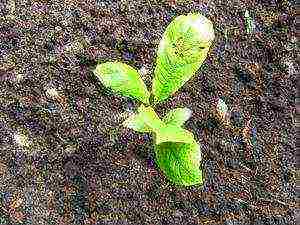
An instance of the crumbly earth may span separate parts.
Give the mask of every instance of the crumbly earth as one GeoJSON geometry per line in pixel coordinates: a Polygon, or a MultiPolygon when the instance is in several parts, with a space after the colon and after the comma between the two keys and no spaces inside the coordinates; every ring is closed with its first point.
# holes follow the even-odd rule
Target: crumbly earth
{"type": "Polygon", "coordinates": [[[294,24],[295,10],[291,1],[239,1],[206,0],[200,1],[93,0],[83,1],[22,1],[4,0],[0,7],[0,225],[30,224],[35,225],[106,225],[110,224],[155,225],[180,225],[212,224],[241,225],[296,224],[296,202],[295,179],[299,177],[294,158],[295,132],[294,128],[296,76],[298,69],[296,58],[296,37],[294,24]],[[202,166],[205,178],[204,186],[184,187],[173,186],[155,166],[151,137],[128,130],[120,125],[129,113],[137,108],[139,103],[134,100],[115,95],[101,85],[91,72],[96,63],[117,60],[125,62],[141,71],[143,79],[150,89],[157,46],[164,30],[173,18],[191,12],[200,12],[214,22],[216,39],[207,59],[197,74],[167,102],[158,106],[156,110],[161,117],[171,108],[188,106],[193,112],[192,117],[186,124],[186,128],[193,132],[202,149],[202,166]],[[221,97],[230,109],[227,126],[216,111],[216,103],[221,97]],[[244,16],[246,9],[254,19],[255,26],[250,34],[246,32],[244,16]]]}

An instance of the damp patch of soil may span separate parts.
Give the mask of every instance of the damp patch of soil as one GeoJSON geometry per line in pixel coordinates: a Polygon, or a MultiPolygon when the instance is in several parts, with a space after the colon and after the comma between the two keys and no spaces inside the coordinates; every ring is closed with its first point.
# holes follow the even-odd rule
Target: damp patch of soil
{"type": "Polygon", "coordinates": [[[74,1],[19,1],[5,0],[0,9],[0,224],[91,225],[125,224],[140,225],[201,225],[234,225],[264,225],[268,224],[289,225],[296,224],[296,201],[295,180],[299,172],[294,161],[295,141],[295,107],[296,74],[299,70],[296,55],[295,9],[291,1],[191,1],[102,0],[74,1]],[[134,100],[115,95],[101,85],[91,72],[97,62],[120,60],[141,71],[143,79],[150,89],[158,43],[166,27],[174,17],[191,12],[200,12],[214,22],[216,38],[206,61],[192,79],[165,103],[160,105],[156,110],[161,117],[171,108],[188,106],[193,112],[192,117],[186,124],[186,128],[193,132],[202,149],[202,166],[205,176],[204,186],[180,187],[171,185],[155,165],[151,137],[128,130],[120,125],[139,104],[134,100]],[[229,127],[216,115],[215,104],[220,97],[229,108],[229,127]],[[244,16],[247,9],[255,25],[248,34],[244,16]]]}

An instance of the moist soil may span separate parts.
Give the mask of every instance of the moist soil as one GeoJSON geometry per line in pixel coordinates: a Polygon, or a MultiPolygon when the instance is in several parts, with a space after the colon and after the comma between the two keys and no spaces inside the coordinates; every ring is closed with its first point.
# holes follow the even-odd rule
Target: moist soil
{"type": "Polygon", "coordinates": [[[299,173],[295,164],[295,130],[294,125],[295,107],[296,73],[298,69],[296,58],[296,40],[294,23],[295,9],[290,1],[207,1],[130,1],[126,0],[118,1],[20,1],[4,0],[0,7],[0,225],[30,224],[35,225],[106,225],[110,224],[155,225],[218,225],[263,225],[272,224],[285,225],[296,224],[296,198],[295,181],[299,173]],[[207,59],[195,76],[167,101],[156,107],[159,116],[164,116],[171,108],[188,107],[193,111],[192,117],[185,123],[185,128],[193,132],[202,149],[202,167],[205,179],[204,185],[188,187],[175,186],[167,180],[155,163],[151,136],[138,133],[120,126],[126,117],[139,106],[139,102],[115,94],[103,87],[91,72],[97,63],[117,60],[129,64],[142,72],[142,78],[150,89],[155,63],[157,46],[167,25],[177,16],[191,12],[202,13],[214,23],[216,37],[207,59]],[[221,97],[228,107],[227,125],[217,113],[216,104],[221,97]],[[247,9],[255,26],[247,33],[245,16],[247,9]]]}

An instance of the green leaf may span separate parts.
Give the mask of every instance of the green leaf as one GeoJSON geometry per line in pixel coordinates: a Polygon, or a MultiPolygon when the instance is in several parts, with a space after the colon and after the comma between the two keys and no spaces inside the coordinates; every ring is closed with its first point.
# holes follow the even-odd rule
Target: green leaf
{"type": "Polygon", "coordinates": [[[156,132],[160,130],[161,128],[165,126],[153,109],[152,107],[146,107],[142,104],[138,109],[138,113],[136,113],[128,118],[124,123],[123,121],[123,126],[127,127],[139,132],[156,132]]]}
{"type": "Polygon", "coordinates": [[[192,133],[187,130],[183,129],[183,128],[172,125],[167,125],[156,131],[156,144],[159,144],[165,142],[175,142],[186,143],[190,143],[194,142],[194,137],[192,133]]]}
{"type": "Polygon", "coordinates": [[[139,132],[151,132],[152,130],[151,128],[146,125],[143,119],[143,118],[140,113],[136,113],[132,115],[123,122],[123,126],[127,127],[128,128],[132,129],[139,132]]]}
{"type": "Polygon", "coordinates": [[[246,10],[244,16],[245,23],[246,27],[246,32],[249,34],[253,32],[255,28],[255,25],[253,17],[251,17],[249,12],[250,11],[246,10]]]}
{"type": "Polygon", "coordinates": [[[170,115],[178,116],[179,120],[183,121],[187,118],[186,113],[188,112],[186,108],[173,110],[166,119],[171,124],[166,124],[162,121],[159,118],[152,107],[146,107],[142,104],[138,109],[137,113],[129,117],[123,124],[125,126],[140,132],[154,132],[156,137],[155,144],[156,162],[168,179],[176,184],[189,186],[190,185],[200,184],[203,182],[202,177],[202,172],[200,169],[201,154],[200,147],[196,142],[192,133],[178,126],[178,121],[167,118],[175,118],[170,115]],[[185,118],[183,116],[185,111],[185,118]]]}
{"type": "Polygon", "coordinates": [[[138,112],[142,115],[141,116],[146,125],[152,129],[152,131],[157,132],[162,129],[165,125],[161,119],[158,116],[154,110],[151,106],[147,107],[146,107],[143,105],[142,105],[138,108],[138,112]]]}
{"type": "Polygon", "coordinates": [[[161,42],[160,42],[157,54],[156,67],[154,72],[154,76],[152,88],[152,92],[154,96],[154,103],[162,102],[174,93],[188,81],[200,67],[204,61],[214,38],[214,33],[213,26],[210,20],[200,14],[188,14],[187,16],[183,15],[178,17],[170,23],[163,35],[161,42]]]}
{"type": "Polygon", "coordinates": [[[180,127],[172,125],[166,125],[156,132],[156,143],[155,147],[156,159],[157,164],[159,167],[170,181],[178,185],[183,185],[187,186],[199,184],[203,184],[202,170],[200,169],[201,157],[201,152],[199,144],[196,142],[192,133],[180,127]]]}
{"type": "Polygon", "coordinates": [[[202,184],[203,182],[202,170],[200,168],[201,159],[201,155],[200,146],[195,142],[188,143],[165,142],[155,146],[156,162],[159,167],[164,173],[169,180],[175,184],[188,186],[193,185],[202,184]]]}
{"type": "Polygon", "coordinates": [[[184,123],[186,121],[191,117],[192,112],[190,109],[186,108],[177,108],[172,110],[163,118],[163,122],[169,125],[173,125],[179,127],[181,127],[184,123]]]}
{"type": "Polygon", "coordinates": [[[129,97],[133,97],[141,101],[146,104],[149,104],[149,100],[150,94],[148,91],[146,86],[135,69],[130,66],[123,63],[117,62],[107,62],[102,64],[98,64],[96,68],[93,72],[98,77],[105,87],[111,88],[113,90],[125,96],[129,97]]]}

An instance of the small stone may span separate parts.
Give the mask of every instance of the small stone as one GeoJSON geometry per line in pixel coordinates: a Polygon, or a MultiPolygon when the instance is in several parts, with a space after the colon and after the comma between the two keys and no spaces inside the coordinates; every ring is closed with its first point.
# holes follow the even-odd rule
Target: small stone
{"type": "Polygon", "coordinates": [[[59,93],[56,88],[48,88],[46,91],[46,93],[47,97],[51,98],[55,98],[59,97],[59,93]]]}
{"type": "Polygon", "coordinates": [[[149,72],[149,70],[144,66],[142,66],[139,71],[141,76],[146,76],[149,72]]]}
{"type": "Polygon", "coordinates": [[[234,219],[228,219],[227,221],[226,219],[224,225],[240,225],[242,224],[238,221],[234,219]]]}
{"type": "Polygon", "coordinates": [[[28,139],[28,136],[24,134],[18,133],[17,133],[14,135],[14,139],[17,144],[23,147],[29,147],[30,143],[28,139]]]}
{"type": "Polygon", "coordinates": [[[228,123],[228,119],[229,115],[228,108],[225,102],[220,98],[219,99],[217,105],[217,111],[219,115],[225,123],[228,123]]]}

